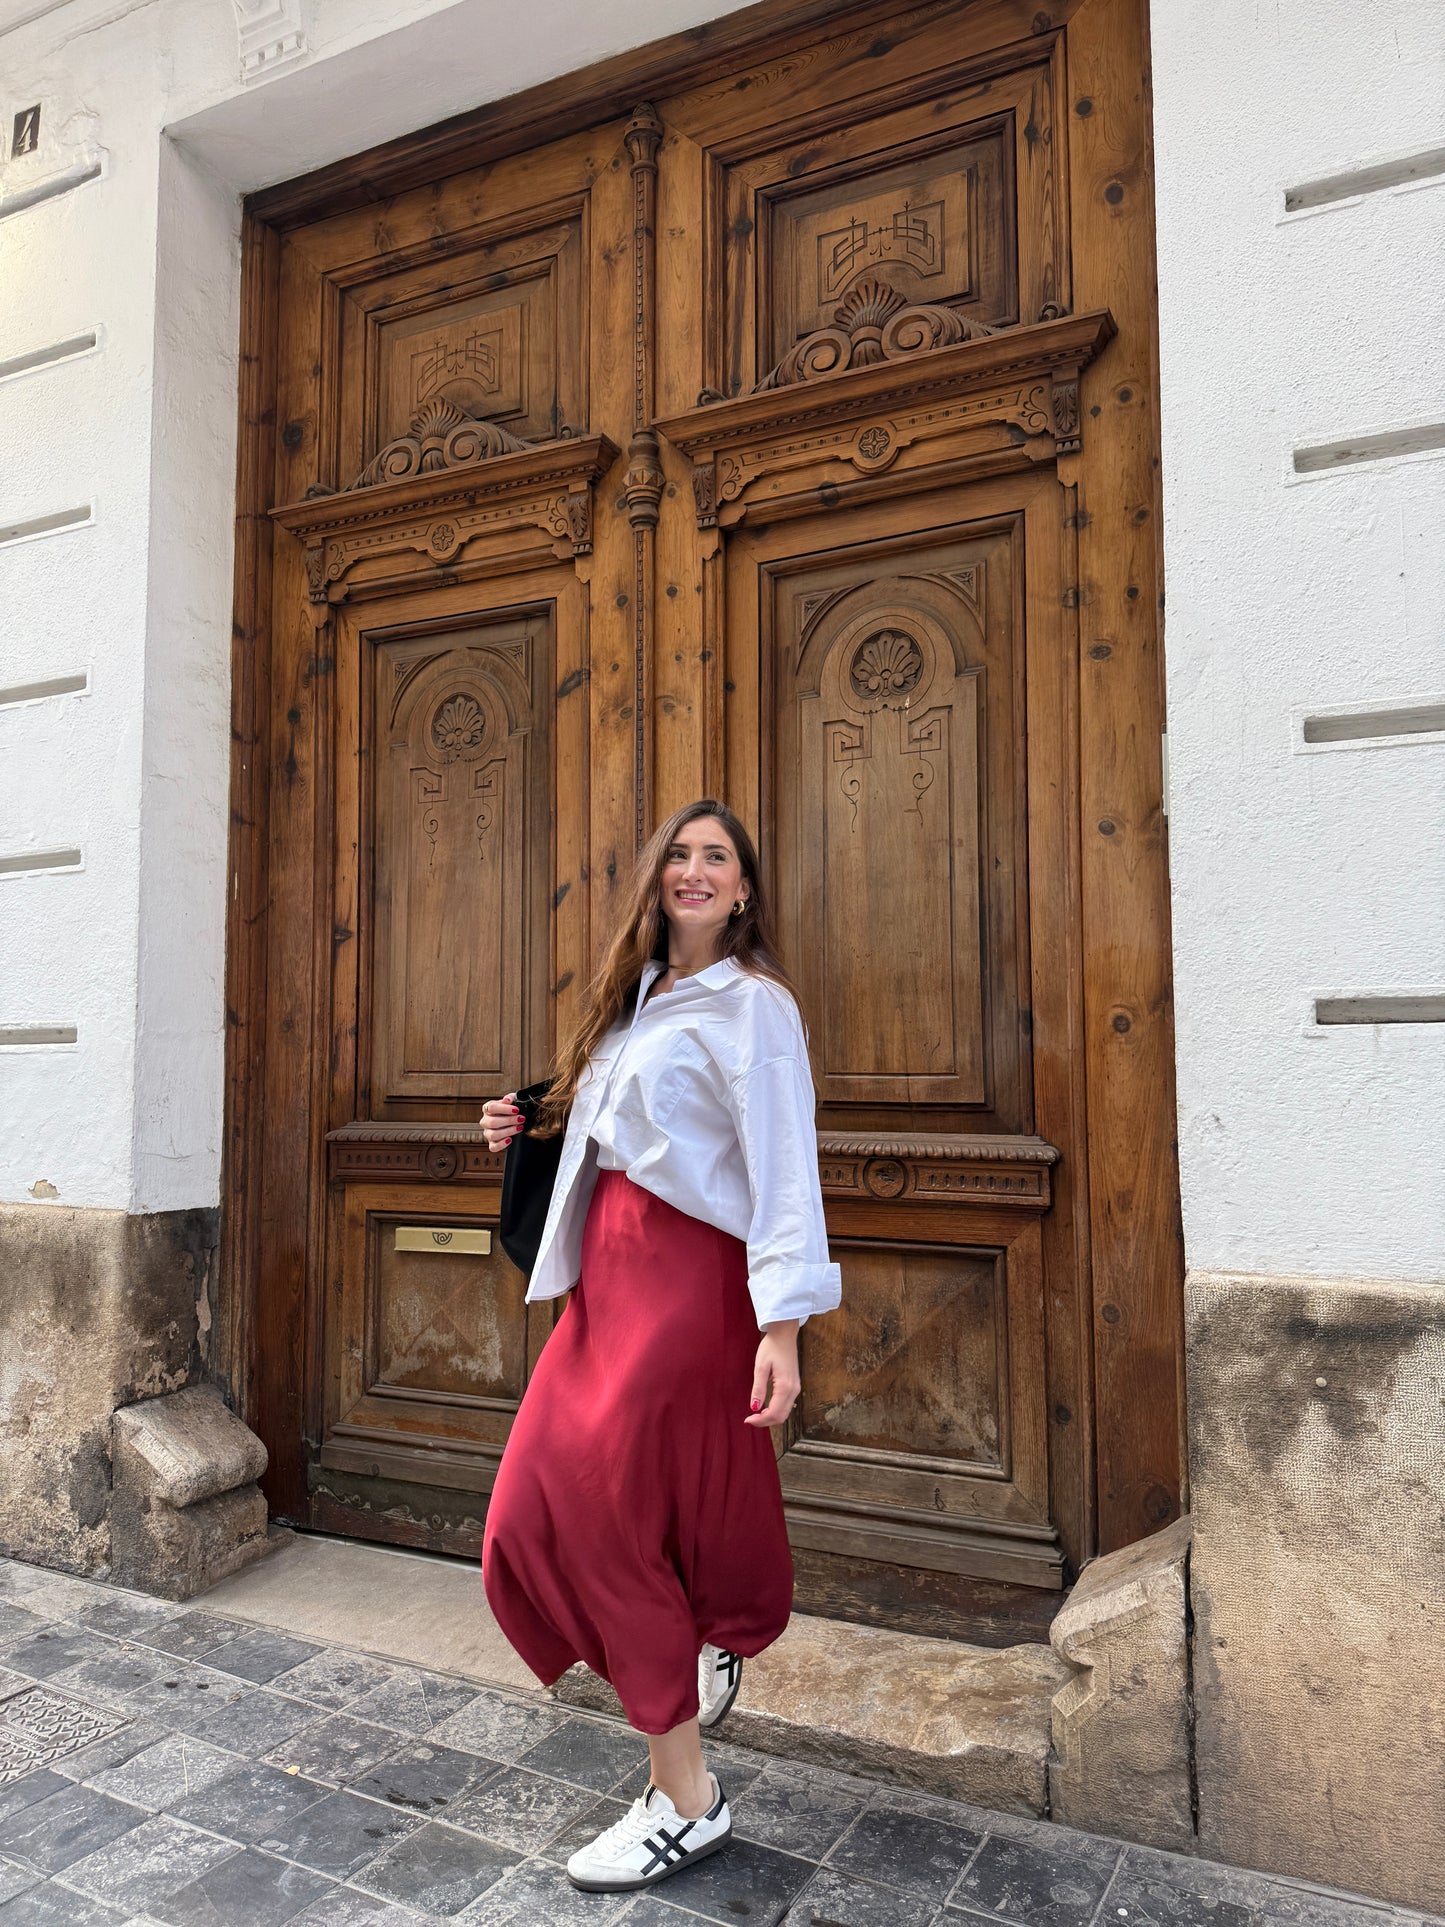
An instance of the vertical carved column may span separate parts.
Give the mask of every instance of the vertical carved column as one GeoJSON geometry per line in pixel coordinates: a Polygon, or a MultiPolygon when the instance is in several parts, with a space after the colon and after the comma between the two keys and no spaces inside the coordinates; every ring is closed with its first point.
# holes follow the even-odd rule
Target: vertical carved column
{"type": "Polygon", "coordinates": [[[654,107],[646,102],[636,109],[624,136],[630,155],[633,190],[634,341],[633,431],[629,447],[625,493],[634,546],[634,575],[632,595],[634,654],[635,836],[640,851],[647,832],[651,798],[651,720],[654,632],[654,569],[655,535],[664,483],[655,428],[655,318],[656,296],[655,218],[657,191],[657,156],[664,129],[654,107]]]}

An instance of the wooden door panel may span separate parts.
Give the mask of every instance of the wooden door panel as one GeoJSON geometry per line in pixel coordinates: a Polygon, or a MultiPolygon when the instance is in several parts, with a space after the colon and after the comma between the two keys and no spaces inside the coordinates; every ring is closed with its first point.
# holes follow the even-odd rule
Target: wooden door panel
{"type": "Polygon", "coordinates": [[[531,442],[553,439],[565,429],[584,431],[588,412],[587,280],[584,247],[584,202],[577,200],[561,220],[552,208],[522,209],[497,231],[451,236],[417,260],[404,253],[358,281],[340,273],[340,355],[359,370],[360,379],[348,385],[340,425],[341,449],[358,470],[428,407],[450,402],[531,442]]]}
{"type": "Polygon", "coordinates": [[[465,1099],[477,1106],[545,1033],[545,979],[527,971],[527,933],[545,918],[553,779],[549,724],[554,655],[550,611],[501,613],[473,627],[367,637],[372,656],[371,802],[372,916],[370,1011],[372,1118],[416,1116],[419,1106],[465,1099]]]}
{"type": "MultiPolygon", "coordinates": [[[[1020,890],[1024,824],[1015,805],[1023,762],[1016,585],[1019,569],[1016,530],[987,528],[867,544],[836,560],[815,550],[764,565],[764,677],[771,686],[767,732],[776,841],[775,887],[785,951],[797,964],[815,1033],[815,1063],[824,1122],[906,1124],[914,1106],[986,1129],[1031,1130],[1028,1070],[1019,1017],[1026,1004],[1027,947],[1020,890]]],[[[798,533],[807,541],[837,539],[837,521],[798,533]]]]}
{"type": "Polygon", "coordinates": [[[1004,1472],[1007,1459],[1007,1346],[1006,1285],[999,1256],[970,1249],[904,1247],[886,1242],[869,1247],[851,1243],[838,1249],[849,1317],[824,1319],[807,1337],[808,1371],[797,1443],[832,1449],[842,1457],[904,1458],[915,1467],[930,1459],[935,1469],[1004,1472]]]}
{"type": "Polygon", "coordinates": [[[1035,1059],[1066,1051],[1073,1009],[1068,981],[1034,985],[1030,960],[1068,953],[1071,858],[1051,832],[1070,781],[1059,735],[1076,677],[1067,619],[1067,494],[1052,476],[1031,474],[763,526],[732,527],[724,538],[728,760],[733,793],[759,797],[785,955],[795,959],[819,1090],[829,1232],[847,1253],[842,1307],[803,1338],[804,1409],[781,1464],[792,1522],[812,1547],[1057,1586],[1065,1564],[1048,1474],[1045,1345],[1048,1299],[1074,1291],[1068,1174],[1055,1200],[1048,1161],[1077,1148],[1076,1121],[1046,1098],[1042,1116],[1035,1103],[1035,1059]],[[860,1155],[834,1170],[825,1154],[833,1147],[860,1155]]]}
{"type": "Polygon", "coordinates": [[[893,290],[910,306],[946,307],[959,315],[998,327],[1062,312],[1066,267],[1057,214],[1059,152],[1053,133],[1061,81],[1056,52],[960,85],[945,73],[915,86],[906,106],[870,112],[867,96],[840,106],[826,129],[805,117],[797,137],[784,139],[784,119],[739,155],[740,140],[724,138],[713,149],[719,174],[722,307],[715,324],[722,336],[717,384],[727,396],[746,392],[780,364],[788,350],[811,334],[832,331],[839,309],[874,282],[893,290]]]}

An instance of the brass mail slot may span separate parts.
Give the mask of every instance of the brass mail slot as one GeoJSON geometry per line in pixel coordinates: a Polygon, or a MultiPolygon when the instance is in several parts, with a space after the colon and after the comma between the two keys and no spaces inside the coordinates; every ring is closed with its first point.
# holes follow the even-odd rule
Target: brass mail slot
{"type": "Polygon", "coordinates": [[[433,1252],[451,1255],[485,1255],[490,1253],[492,1236],[490,1229],[416,1225],[398,1225],[395,1231],[395,1250],[399,1252],[433,1252]]]}

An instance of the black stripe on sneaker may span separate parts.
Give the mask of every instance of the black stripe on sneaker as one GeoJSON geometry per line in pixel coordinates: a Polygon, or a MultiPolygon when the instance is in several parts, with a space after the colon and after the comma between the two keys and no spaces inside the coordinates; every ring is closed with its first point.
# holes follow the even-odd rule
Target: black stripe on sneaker
{"type": "Polygon", "coordinates": [[[690,1850],[682,1844],[686,1834],[693,1829],[696,1821],[688,1820],[676,1834],[669,1834],[662,1827],[642,1843],[654,1856],[642,1870],[644,1874],[649,1874],[659,1867],[670,1866],[686,1858],[690,1850]]]}

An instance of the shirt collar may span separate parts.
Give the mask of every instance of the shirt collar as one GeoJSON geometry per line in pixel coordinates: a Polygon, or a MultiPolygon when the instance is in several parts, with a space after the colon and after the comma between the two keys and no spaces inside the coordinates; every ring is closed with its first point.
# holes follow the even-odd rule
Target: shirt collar
{"type": "MultiPolygon", "coordinates": [[[[688,996],[697,986],[709,990],[722,987],[743,970],[733,957],[724,957],[701,971],[680,979],[666,995],[667,1000],[677,997],[684,1001],[689,1000],[688,996]]],[[[639,984],[638,995],[632,1018],[634,1026],[642,1011],[644,1000],[651,985],[667,968],[666,961],[653,958],[645,962],[639,984]]]]}

